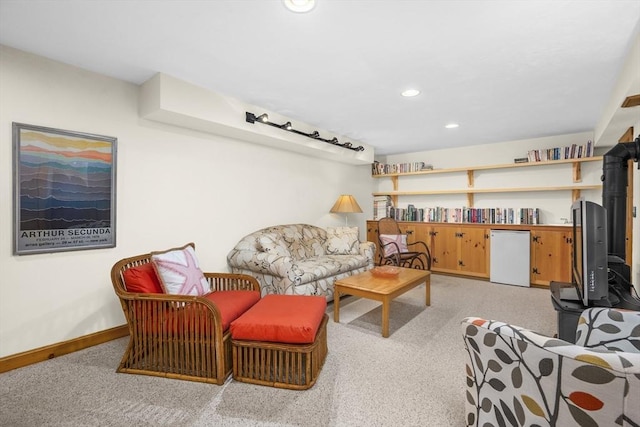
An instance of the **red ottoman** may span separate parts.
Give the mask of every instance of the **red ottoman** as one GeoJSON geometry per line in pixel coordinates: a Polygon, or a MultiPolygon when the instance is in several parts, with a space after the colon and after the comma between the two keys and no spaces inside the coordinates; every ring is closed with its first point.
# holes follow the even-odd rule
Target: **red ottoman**
{"type": "Polygon", "coordinates": [[[326,314],[326,301],[325,297],[290,295],[267,295],[231,323],[233,378],[238,381],[289,389],[307,389],[313,386],[324,363],[328,349],[327,345],[326,326],[328,318],[326,314]]]}

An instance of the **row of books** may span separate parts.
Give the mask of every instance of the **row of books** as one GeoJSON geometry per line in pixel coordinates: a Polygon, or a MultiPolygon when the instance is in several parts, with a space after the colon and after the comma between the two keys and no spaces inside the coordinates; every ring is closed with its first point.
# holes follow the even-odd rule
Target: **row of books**
{"type": "Polygon", "coordinates": [[[386,216],[391,217],[399,221],[436,222],[459,223],[513,224],[540,224],[540,212],[539,208],[471,208],[467,207],[457,208],[446,208],[442,207],[426,208],[415,208],[415,206],[410,204],[407,208],[402,208],[391,206],[387,207],[386,216]]]}
{"type": "Polygon", "coordinates": [[[388,211],[388,207],[392,206],[392,200],[390,196],[374,196],[373,207],[373,219],[378,220],[382,218],[387,216],[388,211]]]}
{"type": "Polygon", "coordinates": [[[393,164],[386,164],[375,161],[372,165],[372,175],[379,175],[401,173],[414,172],[426,170],[432,170],[434,166],[429,165],[424,162],[401,163],[393,164]]]}
{"type": "MultiPolygon", "coordinates": [[[[590,139],[586,144],[581,145],[575,144],[568,146],[551,148],[547,149],[533,150],[528,151],[527,160],[530,162],[535,162],[557,160],[591,157],[594,155],[593,148],[593,143],[590,139]]],[[[524,158],[522,159],[516,159],[516,163],[520,160],[524,162],[524,158]]]]}

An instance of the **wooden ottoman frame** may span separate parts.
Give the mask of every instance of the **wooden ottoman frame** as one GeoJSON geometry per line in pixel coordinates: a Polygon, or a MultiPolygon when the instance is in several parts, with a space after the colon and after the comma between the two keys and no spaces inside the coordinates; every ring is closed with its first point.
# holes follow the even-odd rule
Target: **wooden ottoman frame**
{"type": "Polygon", "coordinates": [[[293,344],[270,342],[232,340],[233,360],[233,378],[238,381],[287,389],[303,390],[311,387],[315,384],[328,352],[326,327],[329,315],[324,314],[317,332],[314,343],[308,344],[293,344]]]}

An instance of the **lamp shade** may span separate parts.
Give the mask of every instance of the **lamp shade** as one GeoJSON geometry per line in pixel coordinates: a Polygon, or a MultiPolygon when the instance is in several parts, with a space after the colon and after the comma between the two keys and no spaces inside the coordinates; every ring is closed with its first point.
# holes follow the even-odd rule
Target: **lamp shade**
{"type": "Polygon", "coordinates": [[[355,198],[351,195],[341,195],[337,200],[329,212],[334,213],[361,213],[363,212],[361,208],[358,204],[355,198]]]}

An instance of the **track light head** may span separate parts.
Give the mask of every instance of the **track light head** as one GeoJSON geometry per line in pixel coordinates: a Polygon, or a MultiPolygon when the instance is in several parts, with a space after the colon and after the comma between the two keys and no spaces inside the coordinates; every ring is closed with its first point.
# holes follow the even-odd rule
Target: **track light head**
{"type": "Polygon", "coordinates": [[[256,117],[256,120],[261,122],[266,123],[269,119],[268,115],[265,113],[262,114],[256,117]]]}
{"type": "Polygon", "coordinates": [[[317,131],[315,131],[308,135],[312,138],[319,138],[319,132],[317,131]]]}
{"type": "Polygon", "coordinates": [[[283,125],[281,127],[286,130],[290,130],[292,129],[292,125],[291,122],[287,121],[289,122],[287,122],[283,125]]]}

